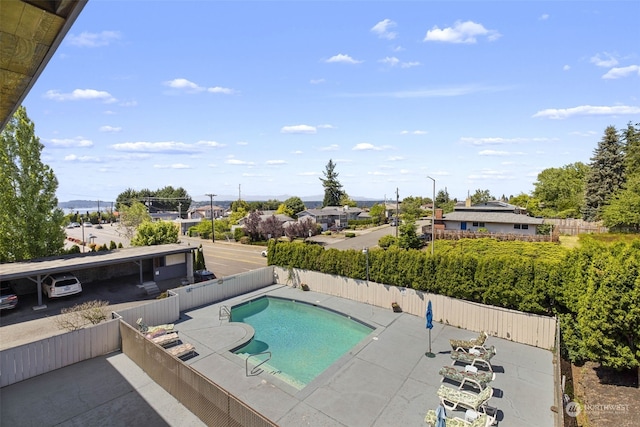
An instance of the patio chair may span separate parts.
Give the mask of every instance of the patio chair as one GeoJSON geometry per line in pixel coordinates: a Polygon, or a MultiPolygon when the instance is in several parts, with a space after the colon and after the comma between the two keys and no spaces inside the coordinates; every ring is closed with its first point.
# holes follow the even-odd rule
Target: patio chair
{"type": "Polygon", "coordinates": [[[441,403],[449,410],[462,409],[470,409],[477,412],[485,412],[484,408],[485,408],[488,401],[493,396],[493,390],[491,387],[487,387],[478,393],[462,390],[452,388],[442,384],[436,393],[440,398],[441,403]]]}
{"type": "MultiPolygon", "coordinates": [[[[472,421],[468,421],[462,418],[458,417],[446,417],[446,427],[488,427],[492,425],[493,421],[487,414],[481,413],[472,421]]],[[[437,425],[437,419],[435,410],[429,410],[425,417],[425,421],[429,426],[434,427],[437,425]]]]}
{"type": "Polygon", "coordinates": [[[180,339],[177,332],[173,332],[171,333],[167,333],[155,337],[149,338],[154,343],[164,347],[173,344],[177,343],[180,339]]]}
{"type": "Polygon", "coordinates": [[[494,346],[488,348],[480,347],[473,347],[467,351],[463,350],[456,350],[451,352],[451,358],[454,360],[453,365],[457,362],[468,364],[472,366],[482,365],[492,372],[493,370],[490,360],[497,352],[494,346]]]}
{"type": "Polygon", "coordinates": [[[483,347],[485,342],[488,337],[488,333],[481,331],[478,337],[468,340],[460,340],[450,339],[450,344],[453,350],[462,349],[469,349],[473,347],[483,347]]]}
{"type": "Polygon", "coordinates": [[[165,324],[153,326],[149,326],[144,323],[142,318],[137,318],[136,324],[138,325],[139,331],[145,334],[151,334],[162,330],[167,331],[173,331],[174,327],[174,324],[165,324]]]}
{"type": "Polygon", "coordinates": [[[192,344],[188,343],[185,343],[172,347],[166,349],[167,352],[172,355],[179,358],[195,353],[195,348],[192,344]]]}
{"type": "Polygon", "coordinates": [[[468,383],[476,387],[479,391],[485,388],[489,382],[495,379],[495,373],[480,371],[468,364],[464,370],[459,370],[452,366],[443,366],[438,373],[443,376],[443,380],[446,379],[459,383],[459,389],[463,389],[464,385],[468,383]]]}

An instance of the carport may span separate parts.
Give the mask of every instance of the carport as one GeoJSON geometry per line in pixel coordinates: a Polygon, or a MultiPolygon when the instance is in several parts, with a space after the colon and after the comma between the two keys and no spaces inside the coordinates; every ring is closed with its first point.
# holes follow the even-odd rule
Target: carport
{"type": "Polygon", "coordinates": [[[37,284],[38,304],[32,309],[36,310],[46,308],[42,301],[42,281],[49,275],[63,272],[92,269],[120,264],[135,263],[138,267],[140,284],[143,285],[143,261],[152,260],[154,280],[163,280],[184,277],[191,283],[193,282],[193,247],[176,244],[138,247],[117,250],[68,255],[52,258],[46,258],[0,265],[0,280],[4,281],[20,279],[28,279],[37,284]]]}

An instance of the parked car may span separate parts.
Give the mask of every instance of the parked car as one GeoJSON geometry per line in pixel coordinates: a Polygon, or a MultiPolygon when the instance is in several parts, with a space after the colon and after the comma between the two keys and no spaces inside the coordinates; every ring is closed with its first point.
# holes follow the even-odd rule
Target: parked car
{"type": "Polygon", "coordinates": [[[47,276],[43,282],[42,287],[42,293],[51,298],[55,298],[82,293],[82,286],[79,280],[71,273],[59,273],[47,276]]]}
{"type": "Polygon", "coordinates": [[[199,282],[207,281],[216,279],[216,277],[214,273],[210,271],[206,270],[196,270],[198,271],[194,271],[194,280],[196,283],[199,282]]]}
{"type": "Polygon", "coordinates": [[[82,225],[85,227],[91,227],[94,225],[90,222],[84,222],[82,225]]]}
{"type": "Polygon", "coordinates": [[[70,229],[75,228],[81,227],[80,226],[80,224],[76,222],[71,222],[66,228],[70,229]]]}
{"type": "Polygon", "coordinates": [[[419,239],[420,239],[424,241],[431,241],[432,236],[431,233],[424,233],[420,235],[419,234],[419,239]]]}
{"type": "Polygon", "coordinates": [[[0,285],[0,310],[11,309],[15,308],[18,303],[18,298],[13,291],[11,287],[9,282],[2,282],[0,285]]]}

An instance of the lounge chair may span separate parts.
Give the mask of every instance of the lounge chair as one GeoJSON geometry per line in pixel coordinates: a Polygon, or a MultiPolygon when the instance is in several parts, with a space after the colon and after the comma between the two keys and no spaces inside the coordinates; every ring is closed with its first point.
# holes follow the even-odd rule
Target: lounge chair
{"type": "Polygon", "coordinates": [[[481,331],[478,337],[473,339],[467,340],[458,340],[450,339],[450,344],[453,350],[459,349],[469,349],[473,347],[482,347],[485,343],[488,336],[487,332],[481,331]]]}
{"type": "Polygon", "coordinates": [[[180,339],[177,332],[172,332],[174,333],[165,333],[165,334],[149,338],[151,341],[161,346],[168,346],[168,345],[177,343],[180,339]]]}
{"type": "Polygon", "coordinates": [[[187,355],[191,354],[195,352],[195,348],[192,344],[188,343],[185,343],[172,347],[166,349],[167,352],[176,357],[180,358],[187,355]]]}
{"type": "Polygon", "coordinates": [[[469,364],[473,366],[481,365],[486,367],[489,371],[493,372],[493,369],[490,360],[497,352],[494,346],[488,348],[480,347],[474,347],[468,350],[455,350],[451,352],[451,357],[454,361],[454,365],[457,362],[469,364]]]}
{"type": "MultiPolygon", "coordinates": [[[[486,414],[482,413],[472,421],[468,421],[462,418],[456,417],[446,417],[446,427],[490,427],[495,420],[486,414]]],[[[425,422],[429,425],[433,427],[437,426],[437,419],[435,410],[429,410],[425,417],[425,422]]]]}
{"type": "Polygon", "coordinates": [[[491,387],[487,387],[478,393],[462,390],[452,388],[442,384],[436,393],[440,398],[441,403],[449,410],[462,409],[470,409],[477,412],[485,412],[484,408],[485,408],[488,401],[493,396],[493,390],[491,387]]]}
{"type": "Polygon", "coordinates": [[[479,390],[484,389],[488,383],[495,379],[495,373],[480,371],[479,373],[475,366],[468,365],[464,370],[459,370],[452,366],[444,366],[440,369],[439,373],[443,378],[459,383],[459,389],[463,389],[464,385],[468,382],[479,390]]]}
{"type": "Polygon", "coordinates": [[[174,327],[174,324],[165,324],[153,326],[148,326],[143,322],[142,318],[138,318],[136,322],[139,328],[139,331],[145,334],[157,332],[162,330],[167,331],[173,331],[174,327]]]}

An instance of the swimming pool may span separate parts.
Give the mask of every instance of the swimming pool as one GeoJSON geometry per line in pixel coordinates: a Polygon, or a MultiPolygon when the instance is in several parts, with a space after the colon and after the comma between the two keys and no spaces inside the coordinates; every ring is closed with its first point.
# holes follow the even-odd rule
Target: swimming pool
{"type": "Polygon", "coordinates": [[[372,332],[375,328],[341,314],[306,303],[265,296],[231,308],[231,318],[232,322],[242,322],[251,325],[255,331],[253,339],[247,344],[232,351],[244,359],[251,354],[271,351],[272,357],[263,367],[265,371],[280,377],[300,390],[372,332]]]}

